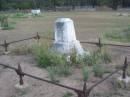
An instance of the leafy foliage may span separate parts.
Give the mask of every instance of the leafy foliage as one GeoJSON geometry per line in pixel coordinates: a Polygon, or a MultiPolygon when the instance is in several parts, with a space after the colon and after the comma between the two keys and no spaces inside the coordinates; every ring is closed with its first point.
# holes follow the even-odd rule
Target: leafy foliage
{"type": "Polygon", "coordinates": [[[8,18],[8,16],[4,15],[0,15],[0,26],[3,30],[7,30],[12,29],[14,28],[12,23],[9,23],[8,18]]]}
{"type": "Polygon", "coordinates": [[[54,50],[49,48],[50,47],[45,47],[41,45],[37,46],[35,46],[34,49],[34,54],[38,63],[38,66],[41,67],[45,68],[48,72],[49,76],[50,79],[55,82],[57,82],[59,81],[55,78],[58,76],[67,76],[71,74],[72,70],[72,69],[71,65],[67,63],[65,55],[59,53],[54,50]]]}
{"type": "Polygon", "coordinates": [[[50,81],[57,82],[59,81],[56,79],[55,68],[50,66],[51,67],[47,67],[47,72],[48,70],[49,78],[52,80],[50,81]]]}
{"type": "Polygon", "coordinates": [[[95,64],[93,67],[93,71],[95,76],[98,77],[103,77],[103,75],[105,72],[105,70],[103,66],[98,64],[99,65],[95,64]]]}
{"type": "Polygon", "coordinates": [[[64,64],[66,63],[66,59],[65,56],[64,56],[61,54],[56,52],[56,51],[49,48],[47,48],[42,46],[38,46],[34,48],[34,53],[36,57],[38,63],[40,67],[44,67],[45,68],[49,66],[65,65],[64,64]]]}
{"type": "Polygon", "coordinates": [[[28,0],[0,0],[0,10],[3,9],[5,10],[10,9],[28,9],[37,8],[41,8],[48,7],[53,8],[57,6],[72,6],[74,8],[76,6],[86,6],[90,5],[93,6],[97,5],[100,6],[104,6],[104,5],[114,8],[112,9],[117,9],[118,5],[122,5],[124,7],[129,5],[130,3],[130,1],[128,0],[33,0],[35,1],[31,0],[32,1],[28,0]]]}
{"type": "Polygon", "coordinates": [[[89,66],[94,66],[92,65],[97,64],[110,63],[111,61],[111,57],[108,53],[104,52],[97,51],[95,52],[89,54],[91,55],[88,55],[84,54],[83,56],[79,56],[78,59],[79,64],[81,64],[89,66]]]}
{"type": "Polygon", "coordinates": [[[86,81],[88,80],[89,76],[89,72],[88,67],[83,66],[82,70],[83,80],[86,81]]]}

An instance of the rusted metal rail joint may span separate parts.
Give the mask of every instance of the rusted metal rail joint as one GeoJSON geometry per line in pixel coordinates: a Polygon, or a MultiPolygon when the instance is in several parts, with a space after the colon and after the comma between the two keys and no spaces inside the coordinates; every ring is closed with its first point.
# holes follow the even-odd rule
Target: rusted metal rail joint
{"type": "Polygon", "coordinates": [[[93,85],[89,88],[87,88],[86,81],[84,81],[84,85],[82,90],[81,90],[68,86],[57,83],[55,83],[52,81],[47,80],[39,77],[37,77],[33,75],[23,72],[21,67],[19,63],[18,66],[18,68],[15,68],[11,66],[0,63],[0,65],[5,67],[8,68],[12,69],[12,70],[16,71],[16,72],[19,76],[20,80],[19,81],[20,85],[23,85],[24,84],[23,77],[26,76],[36,79],[42,81],[55,85],[62,87],[67,89],[72,90],[77,93],[78,97],[89,97],[90,94],[93,89],[100,84],[109,78],[113,75],[117,73],[118,71],[122,70],[123,71],[122,76],[122,78],[126,78],[126,70],[128,66],[129,63],[130,65],[130,62],[127,62],[127,58],[126,57],[123,65],[123,66],[117,70],[116,70],[104,78],[100,81],[93,85]]]}
{"type": "Polygon", "coordinates": [[[94,90],[94,87],[98,86],[99,84],[103,82],[109,78],[113,75],[117,73],[121,70],[122,70],[122,78],[125,79],[126,78],[126,74],[128,66],[129,63],[130,65],[130,62],[127,61],[127,57],[125,57],[125,60],[123,66],[121,66],[121,67],[110,74],[98,82],[90,87],[90,92],[93,88],[94,90]]]}
{"type": "Polygon", "coordinates": [[[21,68],[20,64],[18,64],[18,69],[11,66],[0,63],[0,65],[13,70],[17,72],[16,73],[19,75],[20,81],[19,80],[20,85],[23,85],[24,84],[23,79],[24,76],[27,76],[35,79],[49,83],[55,85],[62,87],[67,89],[72,90],[79,94],[82,93],[82,90],[81,90],[71,87],[57,83],[56,83],[52,81],[47,80],[39,77],[37,77],[33,75],[23,72],[21,68]]]}

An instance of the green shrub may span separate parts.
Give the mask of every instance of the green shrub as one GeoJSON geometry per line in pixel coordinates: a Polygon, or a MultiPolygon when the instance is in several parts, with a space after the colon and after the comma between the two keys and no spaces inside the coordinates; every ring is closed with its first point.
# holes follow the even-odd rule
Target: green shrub
{"type": "Polygon", "coordinates": [[[66,76],[70,75],[72,71],[72,67],[68,64],[63,65],[57,66],[56,70],[58,71],[56,71],[57,75],[62,76],[66,76]]]}
{"type": "Polygon", "coordinates": [[[2,28],[7,27],[9,26],[8,21],[8,17],[3,15],[3,16],[0,17],[1,25],[2,28]]]}
{"type": "Polygon", "coordinates": [[[42,46],[35,46],[33,50],[34,50],[33,52],[35,56],[38,63],[38,66],[42,67],[47,69],[48,73],[49,73],[50,79],[55,80],[55,76],[69,76],[67,75],[71,74],[72,69],[70,64],[67,63],[65,55],[59,53],[52,49],[49,49],[49,47],[45,47],[41,45],[42,46]]]}
{"type": "Polygon", "coordinates": [[[95,64],[99,63],[99,57],[94,53],[89,54],[91,55],[86,55],[86,54],[82,56],[79,56],[78,59],[79,64],[81,64],[89,66],[93,66],[95,64]]]}
{"type": "Polygon", "coordinates": [[[49,70],[53,72],[54,75],[59,76],[67,76],[71,74],[72,70],[71,66],[68,64],[63,65],[53,66],[47,67],[47,71],[49,67],[49,70]]]}
{"type": "Polygon", "coordinates": [[[69,92],[65,92],[63,96],[64,97],[69,97],[73,96],[73,94],[69,92]]]}
{"type": "Polygon", "coordinates": [[[99,64],[110,63],[111,61],[111,57],[108,53],[104,52],[97,51],[95,52],[89,54],[91,55],[85,55],[87,54],[81,55],[79,55],[77,59],[78,59],[77,62],[79,64],[90,66],[93,66],[95,64],[99,64]]]}
{"type": "Polygon", "coordinates": [[[27,16],[27,14],[21,12],[17,12],[17,13],[13,15],[13,18],[26,18],[27,16]]]}
{"type": "Polygon", "coordinates": [[[8,22],[8,16],[2,15],[0,17],[0,25],[2,29],[3,30],[7,30],[14,29],[14,25],[13,24],[8,22]]]}
{"type": "Polygon", "coordinates": [[[60,82],[55,78],[58,76],[67,76],[71,74],[72,70],[72,68],[68,65],[62,65],[64,66],[60,65],[58,66],[51,66],[46,68],[48,72],[49,76],[49,78],[52,80],[50,81],[56,82],[60,82]]]}
{"type": "Polygon", "coordinates": [[[82,70],[83,80],[86,81],[88,80],[89,76],[89,72],[88,67],[83,66],[82,70]]]}
{"type": "Polygon", "coordinates": [[[48,70],[49,77],[51,80],[51,81],[55,82],[59,82],[56,78],[55,70],[56,72],[55,67],[50,67],[52,66],[48,67],[47,68],[47,72],[48,70]]]}
{"type": "Polygon", "coordinates": [[[97,77],[103,77],[103,76],[105,72],[105,70],[103,66],[101,65],[94,65],[93,68],[94,75],[97,77]]]}
{"type": "Polygon", "coordinates": [[[107,53],[105,53],[105,52],[101,54],[101,56],[102,62],[107,64],[108,63],[112,62],[112,60],[111,56],[107,53]]]}
{"type": "Polygon", "coordinates": [[[74,47],[71,51],[70,56],[71,65],[76,65],[77,63],[77,52],[75,48],[74,47]]]}
{"type": "Polygon", "coordinates": [[[46,48],[42,46],[38,46],[34,48],[34,55],[35,55],[39,66],[42,67],[47,68],[45,67],[52,66],[57,66],[66,64],[66,60],[65,56],[59,53],[58,53],[54,50],[47,48],[49,47],[46,48]]]}
{"type": "Polygon", "coordinates": [[[91,55],[86,54],[82,55],[78,55],[76,51],[76,49],[72,49],[72,52],[70,54],[70,59],[71,65],[75,66],[76,64],[76,66],[79,65],[79,67],[82,63],[82,65],[93,66],[95,64],[110,63],[111,61],[111,56],[107,53],[105,51],[101,52],[102,51],[98,51],[91,53],[89,54],[91,55]]]}

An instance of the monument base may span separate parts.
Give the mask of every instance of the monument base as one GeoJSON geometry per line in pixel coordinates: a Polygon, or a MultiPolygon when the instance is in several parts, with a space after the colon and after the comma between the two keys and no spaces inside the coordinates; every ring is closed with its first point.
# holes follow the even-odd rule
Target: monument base
{"type": "Polygon", "coordinates": [[[27,83],[25,83],[22,85],[20,85],[19,83],[14,86],[16,90],[20,91],[24,91],[28,89],[28,87],[29,87],[27,83]]]}
{"type": "Polygon", "coordinates": [[[119,77],[115,79],[115,84],[114,85],[116,89],[121,88],[125,89],[129,89],[130,87],[129,83],[130,85],[130,77],[126,77],[124,80],[122,77],[119,77]]]}
{"type": "Polygon", "coordinates": [[[68,54],[71,53],[72,49],[75,49],[76,50],[78,54],[82,55],[86,53],[87,54],[89,54],[89,52],[83,50],[82,46],[81,46],[79,41],[77,39],[76,41],[68,42],[55,42],[54,44],[54,48],[59,52],[68,54]]]}
{"type": "Polygon", "coordinates": [[[123,82],[127,84],[130,83],[130,77],[126,77],[124,80],[122,77],[119,77],[118,80],[123,82]]]}

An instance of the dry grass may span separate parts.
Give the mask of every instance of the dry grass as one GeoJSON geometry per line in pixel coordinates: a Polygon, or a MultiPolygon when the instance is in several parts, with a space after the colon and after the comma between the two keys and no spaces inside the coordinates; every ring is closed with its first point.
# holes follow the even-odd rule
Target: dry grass
{"type": "Polygon", "coordinates": [[[11,40],[16,40],[20,38],[24,38],[36,34],[34,33],[38,32],[44,35],[45,35],[49,32],[53,32],[54,21],[58,18],[61,17],[68,17],[73,19],[75,24],[76,31],[77,37],[80,40],[94,40],[98,38],[96,37],[100,37],[102,32],[108,32],[112,30],[117,31],[122,29],[126,27],[130,24],[130,20],[129,17],[117,16],[117,12],[63,12],[48,12],[42,14],[42,17],[37,17],[19,18],[10,18],[10,21],[17,22],[16,27],[15,29],[7,31],[0,31],[0,41],[6,39],[10,41],[11,40]]]}

